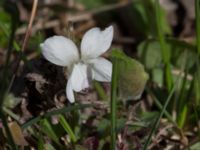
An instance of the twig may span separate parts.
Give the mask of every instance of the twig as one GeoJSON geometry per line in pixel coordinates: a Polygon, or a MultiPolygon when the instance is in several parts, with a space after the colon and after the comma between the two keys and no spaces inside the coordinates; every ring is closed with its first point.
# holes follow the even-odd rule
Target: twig
{"type": "Polygon", "coordinates": [[[32,27],[33,21],[35,17],[37,7],[38,3],[38,0],[34,0],[32,8],[31,16],[29,22],[28,26],[24,40],[22,47],[22,53],[24,51],[28,42],[29,36],[30,36],[32,27]]]}
{"type": "MultiPolygon", "coordinates": [[[[24,52],[28,42],[31,32],[33,21],[35,17],[37,7],[38,3],[38,0],[34,0],[32,8],[31,15],[28,26],[27,28],[25,37],[23,42],[21,51],[19,52],[23,53],[24,52]]],[[[13,72],[14,72],[14,73],[10,82],[9,88],[10,87],[11,87],[15,78],[16,74],[18,71],[20,65],[21,59],[22,58],[18,58],[17,63],[16,61],[16,66],[13,72]]]]}

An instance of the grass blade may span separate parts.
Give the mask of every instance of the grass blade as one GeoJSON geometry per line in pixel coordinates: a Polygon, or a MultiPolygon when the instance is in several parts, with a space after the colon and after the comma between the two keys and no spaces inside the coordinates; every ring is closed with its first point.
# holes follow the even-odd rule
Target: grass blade
{"type": "Polygon", "coordinates": [[[75,142],[77,141],[76,137],[73,131],[68,123],[63,115],[60,115],[59,118],[60,118],[59,121],[62,126],[69,135],[72,141],[75,142]]]}
{"type": "Polygon", "coordinates": [[[175,91],[176,86],[174,86],[171,91],[164,105],[162,110],[159,115],[156,121],[155,122],[155,123],[151,131],[145,144],[143,150],[146,150],[147,149],[149,144],[151,141],[151,139],[157,128],[160,122],[160,120],[162,117],[164,113],[165,112],[168,105],[175,91]]]}
{"type": "Polygon", "coordinates": [[[48,112],[43,115],[39,116],[36,117],[30,120],[24,124],[22,125],[22,129],[24,129],[36,123],[41,120],[41,119],[50,117],[54,115],[57,115],[62,114],[68,112],[75,111],[73,110],[83,109],[89,107],[93,106],[92,105],[86,104],[79,104],[81,105],[77,105],[69,106],[59,109],[48,112]]]}
{"type": "Polygon", "coordinates": [[[49,136],[47,137],[50,137],[53,141],[59,145],[60,143],[59,144],[59,139],[53,129],[51,125],[47,119],[43,119],[43,121],[42,119],[40,123],[41,131],[47,135],[49,136]]]}
{"type": "MultiPolygon", "coordinates": [[[[155,97],[150,89],[147,89],[148,92],[153,99],[155,103],[155,104],[160,110],[161,112],[163,110],[163,106],[157,98],[155,97]]],[[[164,110],[164,114],[170,122],[172,122],[176,127],[177,125],[173,118],[167,110],[164,110]]]]}

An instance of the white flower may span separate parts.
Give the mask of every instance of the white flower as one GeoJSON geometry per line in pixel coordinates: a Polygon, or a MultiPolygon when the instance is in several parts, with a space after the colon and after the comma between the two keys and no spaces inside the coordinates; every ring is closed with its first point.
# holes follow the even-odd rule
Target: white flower
{"type": "Polygon", "coordinates": [[[40,44],[42,51],[43,56],[50,62],[60,66],[68,67],[69,72],[69,76],[67,85],[66,90],[67,97],[70,102],[74,102],[75,100],[73,91],[79,92],[84,89],[89,87],[89,79],[94,79],[98,81],[105,82],[111,82],[112,67],[112,63],[104,58],[100,56],[110,48],[113,37],[113,27],[109,25],[103,32],[98,28],[93,28],[86,32],[82,40],[80,48],[80,54],[74,42],[69,39],[62,36],[54,36],[46,39],[44,43],[40,44]]]}

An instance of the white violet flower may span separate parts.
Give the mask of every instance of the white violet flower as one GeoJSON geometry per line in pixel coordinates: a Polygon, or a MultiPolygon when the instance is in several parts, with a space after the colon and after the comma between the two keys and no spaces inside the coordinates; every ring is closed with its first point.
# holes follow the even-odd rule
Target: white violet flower
{"type": "Polygon", "coordinates": [[[103,32],[98,28],[93,28],[86,32],[82,40],[80,48],[80,54],[78,49],[72,40],[62,36],[54,36],[46,39],[44,43],[40,44],[42,51],[43,56],[50,62],[60,66],[68,67],[69,75],[67,84],[66,89],[66,94],[69,101],[73,103],[75,99],[73,91],[78,92],[89,87],[89,79],[94,79],[98,81],[105,82],[111,82],[112,67],[112,63],[104,58],[100,56],[110,48],[113,37],[113,27],[109,25],[103,32]]]}

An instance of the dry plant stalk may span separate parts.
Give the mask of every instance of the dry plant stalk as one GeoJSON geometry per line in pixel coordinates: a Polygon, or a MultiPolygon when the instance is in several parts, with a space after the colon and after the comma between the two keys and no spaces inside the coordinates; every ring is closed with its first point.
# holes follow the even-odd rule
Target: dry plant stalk
{"type": "Polygon", "coordinates": [[[33,21],[35,17],[36,12],[38,3],[38,0],[34,0],[32,8],[31,15],[28,26],[26,32],[26,33],[22,47],[21,51],[22,49],[22,53],[25,49],[28,42],[28,40],[30,36],[32,27],[33,21]]]}

